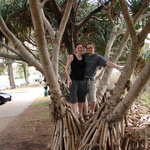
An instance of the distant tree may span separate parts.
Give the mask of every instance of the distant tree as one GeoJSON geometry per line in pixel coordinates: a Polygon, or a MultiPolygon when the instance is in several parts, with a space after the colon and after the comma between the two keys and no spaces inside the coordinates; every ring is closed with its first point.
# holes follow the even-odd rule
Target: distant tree
{"type": "Polygon", "coordinates": [[[7,61],[8,71],[8,75],[11,88],[14,88],[12,89],[16,88],[15,81],[14,80],[14,76],[12,62],[11,61],[7,61]]]}
{"type": "Polygon", "coordinates": [[[4,75],[5,73],[6,67],[5,62],[2,61],[4,60],[1,60],[0,65],[0,75],[4,75]]]}

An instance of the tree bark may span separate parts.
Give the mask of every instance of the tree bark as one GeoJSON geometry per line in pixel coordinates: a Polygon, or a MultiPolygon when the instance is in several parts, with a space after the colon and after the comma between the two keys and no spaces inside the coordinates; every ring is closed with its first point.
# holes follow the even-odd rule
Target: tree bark
{"type": "Polygon", "coordinates": [[[8,62],[7,65],[8,63],[8,73],[10,85],[10,87],[14,89],[15,87],[16,89],[16,85],[15,84],[13,70],[12,63],[8,62]]]}
{"type": "Polygon", "coordinates": [[[52,100],[57,104],[58,103],[62,100],[62,96],[56,76],[50,58],[47,48],[46,43],[45,32],[43,23],[42,18],[40,11],[39,4],[38,0],[31,0],[29,1],[31,13],[34,27],[35,29],[35,37],[38,49],[38,51],[40,55],[40,60],[43,67],[44,73],[44,75],[46,78],[47,83],[49,83],[51,95],[52,96],[52,100]]]}
{"type": "Polygon", "coordinates": [[[25,82],[28,86],[29,82],[28,77],[27,66],[24,62],[23,65],[23,67],[25,80],[25,82]]]}

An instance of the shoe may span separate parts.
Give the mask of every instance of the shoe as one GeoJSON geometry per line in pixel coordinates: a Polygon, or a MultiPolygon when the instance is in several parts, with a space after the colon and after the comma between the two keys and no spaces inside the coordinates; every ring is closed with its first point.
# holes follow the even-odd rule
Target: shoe
{"type": "Polygon", "coordinates": [[[89,118],[93,117],[91,116],[95,114],[91,112],[89,115],[89,118]]]}
{"type": "Polygon", "coordinates": [[[88,120],[89,119],[89,115],[85,115],[85,120],[88,120]]]}
{"type": "Polygon", "coordinates": [[[84,117],[79,117],[79,121],[84,124],[85,122],[86,121],[82,118],[84,117]]]}

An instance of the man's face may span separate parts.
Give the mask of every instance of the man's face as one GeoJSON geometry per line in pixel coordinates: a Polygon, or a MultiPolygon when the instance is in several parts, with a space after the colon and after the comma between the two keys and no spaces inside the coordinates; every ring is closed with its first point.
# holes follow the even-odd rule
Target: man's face
{"type": "Polygon", "coordinates": [[[89,54],[89,55],[93,55],[95,52],[94,46],[92,44],[88,44],[86,47],[86,49],[89,54]]]}

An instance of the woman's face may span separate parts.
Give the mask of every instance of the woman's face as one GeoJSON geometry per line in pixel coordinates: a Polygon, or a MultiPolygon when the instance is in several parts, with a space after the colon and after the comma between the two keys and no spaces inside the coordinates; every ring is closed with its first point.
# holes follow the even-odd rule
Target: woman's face
{"type": "Polygon", "coordinates": [[[82,53],[83,51],[83,47],[80,43],[79,45],[77,45],[75,49],[77,53],[82,53]]]}

